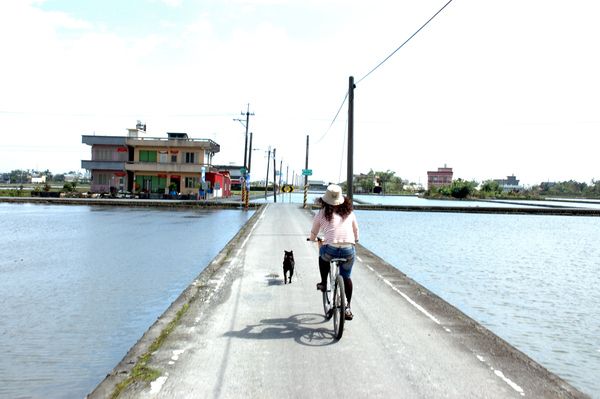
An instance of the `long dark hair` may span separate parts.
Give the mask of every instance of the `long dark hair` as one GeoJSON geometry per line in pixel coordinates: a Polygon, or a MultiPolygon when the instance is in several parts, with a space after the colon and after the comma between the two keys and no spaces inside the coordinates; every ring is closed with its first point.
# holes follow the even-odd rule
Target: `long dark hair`
{"type": "Polygon", "coordinates": [[[351,200],[347,197],[343,197],[345,202],[339,205],[330,205],[325,202],[320,198],[315,199],[315,203],[321,206],[324,213],[326,219],[330,222],[334,214],[339,215],[344,221],[353,211],[353,204],[351,200]]]}

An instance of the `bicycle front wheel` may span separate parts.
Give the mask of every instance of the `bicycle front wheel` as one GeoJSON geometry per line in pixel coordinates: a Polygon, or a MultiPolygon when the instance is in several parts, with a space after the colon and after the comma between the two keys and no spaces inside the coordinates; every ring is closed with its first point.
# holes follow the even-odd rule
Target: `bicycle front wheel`
{"type": "Polygon", "coordinates": [[[328,319],[330,319],[332,315],[332,296],[333,291],[332,286],[331,272],[330,272],[327,277],[326,282],[326,289],[323,293],[323,305],[325,317],[328,319]]]}
{"type": "Polygon", "coordinates": [[[341,275],[337,275],[336,277],[333,298],[333,311],[334,331],[336,339],[341,339],[344,330],[345,318],[346,300],[343,277],[341,275]]]}

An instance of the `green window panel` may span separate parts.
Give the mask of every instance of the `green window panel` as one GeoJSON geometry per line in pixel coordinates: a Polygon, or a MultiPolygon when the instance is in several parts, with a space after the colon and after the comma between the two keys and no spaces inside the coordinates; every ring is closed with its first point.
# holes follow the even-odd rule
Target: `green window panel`
{"type": "Polygon", "coordinates": [[[157,151],[150,151],[140,150],[139,154],[140,162],[157,162],[157,151]]]}

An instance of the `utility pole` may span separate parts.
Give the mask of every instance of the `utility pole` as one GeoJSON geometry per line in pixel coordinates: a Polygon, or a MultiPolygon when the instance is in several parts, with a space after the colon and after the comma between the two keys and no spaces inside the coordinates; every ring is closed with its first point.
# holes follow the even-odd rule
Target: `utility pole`
{"type": "MultiPolygon", "coordinates": [[[[248,142],[248,134],[249,120],[249,116],[254,116],[254,113],[249,113],[249,102],[247,105],[247,111],[245,114],[246,116],[245,125],[243,119],[234,119],[234,121],[239,121],[245,128],[245,142],[244,159],[244,163],[242,173],[246,182],[247,178],[247,164],[248,142]]],[[[245,188],[245,184],[242,184],[242,202],[244,202],[247,194],[245,188]]],[[[241,115],[244,115],[244,112],[242,110],[241,115]]]]}
{"type": "MultiPolygon", "coordinates": [[[[303,207],[306,208],[307,206],[307,201],[308,181],[308,175],[304,174],[304,203],[303,207]]],[[[306,153],[305,170],[308,170],[309,142],[309,135],[307,135],[306,149],[306,153]]]]}
{"type": "Polygon", "coordinates": [[[249,204],[250,179],[251,177],[250,173],[251,167],[252,142],[252,138],[253,134],[251,131],[250,136],[250,141],[248,159],[248,164],[246,182],[246,192],[245,207],[248,208],[249,204]]]}
{"type": "Polygon", "coordinates": [[[349,80],[349,95],[348,118],[348,146],[347,169],[347,197],[353,202],[353,158],[354,136],[354,87],[355,89],[354,81],[354,77],[350,75],[349,80]]]}
{"type": "Polygon", "coordinates": [[[267,167],[267,171],[265,183],[265,199],[267,199],[268,191],[268,184],[269,172],[270,160],[271,150],[271,146],[269,146],[268,155],[267,167]]]}
{"type": "Polygon", "coordinates": [[[279,178],[279,186],[281,189],[282,183],[282,162],[283,158],[282,157],[280,161],[279,178]]]}
{"type": "Polygon", "coordinates": [[[274,180],[273,178],[274,185],[273,189],[274,199],[275,204],[277,201],[277,196],[276,187],[277,183],[276,176],[276,149],[273,149],[273,172],[274,180]]]}

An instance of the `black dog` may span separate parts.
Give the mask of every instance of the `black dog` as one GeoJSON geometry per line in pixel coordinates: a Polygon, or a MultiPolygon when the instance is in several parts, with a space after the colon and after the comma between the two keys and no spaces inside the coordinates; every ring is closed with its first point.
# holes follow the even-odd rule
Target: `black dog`
{"type": "Polygon", "coordinates": [[[284,283],[287,284],[288,280],[287,274],[289,270],[289,283],[293,282],[292,281],[292,275],[293,277],[295,263],[293,255],[293,251],[285,251],[284,249],[285,256],[284,254],[283,267],[284,279],[284,283]]]}

